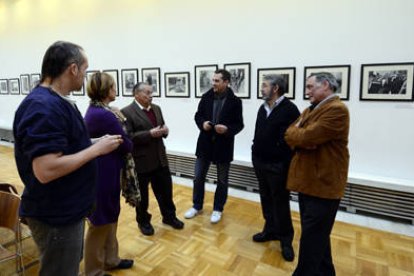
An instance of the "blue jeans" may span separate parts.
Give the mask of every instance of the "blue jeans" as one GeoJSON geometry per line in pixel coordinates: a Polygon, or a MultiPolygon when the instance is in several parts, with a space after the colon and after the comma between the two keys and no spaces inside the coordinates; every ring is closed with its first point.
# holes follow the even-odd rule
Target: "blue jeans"
{"type": "MultiPolygon", "coordinates": [[[[207,173],[210,166],[211,162],[197,157],[195,167],[195,175],[193,193],[193,207],[197,210],[203,209],[203,205],[205,190],[205,182],[207,173]]],[[[228,191],[228,177],[229,173],[230,163],[216,163],[217,173],[217,185],[214,198],[214,203],[213,210],[222,212],[227,199],[228,191]]]]}
{"type": "Polygon", "coordinates": [[[79,264],[82,258],[84,230],[84,221],[83,219],[73,224],[65,226],[53,226],[45,224],[34,218],[26,218],[36,244],[40,252],[40,268],[39,275],[44,276],[54,275],[65,276],[77,276],[79,272],[79,264]]]}

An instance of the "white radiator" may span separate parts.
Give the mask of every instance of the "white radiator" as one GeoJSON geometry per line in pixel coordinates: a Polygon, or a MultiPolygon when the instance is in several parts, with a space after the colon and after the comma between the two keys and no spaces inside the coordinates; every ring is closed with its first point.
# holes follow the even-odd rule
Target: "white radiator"
{"type": "MultiPolygon", "coordinates": [[[[345,195],[341,201],[340,208],[348,212],[361,214],[375,216],[391,220],[396,220],[414,224],[414,192],[409,191],[397,190],[385,187],[384,183],[380,183],[377,188],[373,182],[368,185],[364,185],[352,178],[349,178],[349,182],[346,188],[345,195]]],[[[249,164],[241,162],[233,162],[230,167],[229,184],[232,187],[258,193],[258,185],[253,168],[249,164]]],[[[171,173],[183,177],[194,178],[194,170],[195,156],[181,153],[169,152],[168,157],[171,173]]],[[[216,181],[216,170],[215,166],[211,166],[207,176],[207,181],[213,183],[216,181]]],[[[297,201],[297,194],[292,192],[292,200],[297,201]]]]}

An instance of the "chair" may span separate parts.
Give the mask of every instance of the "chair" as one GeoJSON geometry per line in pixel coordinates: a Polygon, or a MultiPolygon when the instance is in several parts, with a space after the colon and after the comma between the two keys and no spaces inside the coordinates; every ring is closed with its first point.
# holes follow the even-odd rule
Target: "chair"
{"type": "Polygon", "coordinates": [[[18,195],[17,189],[12,184],[6,183],[0,183],[0,191],[1,191],[14,194],[17,195],[18,195]]]}
{"type": "Polygon", "coordinates": [[[24,274],[24,271],[22,255],[21,230],[20,226],[19,213],[20,199],[17,195],[10,193],[0,191],[0,226],[8,229],[14,232],[15,239],[14,240],[15,248],[15,252],[10,251],[9,249],[4,247],[0,244],[0,263],[9,260],[16,259],[16,272],[19,274],[24,274]]]}

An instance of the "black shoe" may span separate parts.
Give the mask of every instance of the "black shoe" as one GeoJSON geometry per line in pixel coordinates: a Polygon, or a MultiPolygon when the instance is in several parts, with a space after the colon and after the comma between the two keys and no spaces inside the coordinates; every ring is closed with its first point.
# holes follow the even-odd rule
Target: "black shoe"
{"type": "Polygon", "coordinates": [[[121,269],[128,269],[132,267],[134,263],[134,260],[130,259],[121,259],[120,263],[116,266],[110,269],[110,270],[121,269]]]}
{"type": "Polygon", "coordinates": [[[279,239],[275,234],[271,234],[266,232],[260,232],[252,236],[253,241],[258,242],[265,242],[273,240],[279,240],[279,239]]]}
{"type": "Polygon", "coordinates": [[[169,225],[175,229],[183,229],[185,224],[176,217],[172,217],[172,218],[165,219],[165,218],[161,221],[165,224],[169,225]]]}
{"type": "Polygon", "coordinates": [[[290,245],[283,245],[281,246],[282,250],[282,255],[285,260],[289,262],[292,262],[294,259],[294,251],[292,245],[288,244],[290,245]]]}
{"type": "Polygon", "coordinates": [[[154,229],[150,222],[146,222],[144,223],[138,223],[138,226],[143,235],[145,235],[150,236],[154,234],[154,229]]]}

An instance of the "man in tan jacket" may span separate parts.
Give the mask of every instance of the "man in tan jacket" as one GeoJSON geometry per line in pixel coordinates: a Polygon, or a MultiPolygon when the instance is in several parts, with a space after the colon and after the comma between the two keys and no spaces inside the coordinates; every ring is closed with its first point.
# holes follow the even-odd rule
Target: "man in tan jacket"
{"type": "Polygon", "coordinates": [[[298,264],[293,275],[336,275],[331,254],[330,235],[338,208],[346,186],[349,161],[348,145],[349,125],[349,113],[347,108],[335,93],[338,87],[338,83],[332,73],[315,73],[306,79],[306,93],[310,100],[311,106],[305,110],[297,120],[286,130],[285,139],[295,152],[289,168],[287,189],[299,192],[299,203],[302,233],[300,243],[298,264]]]}

